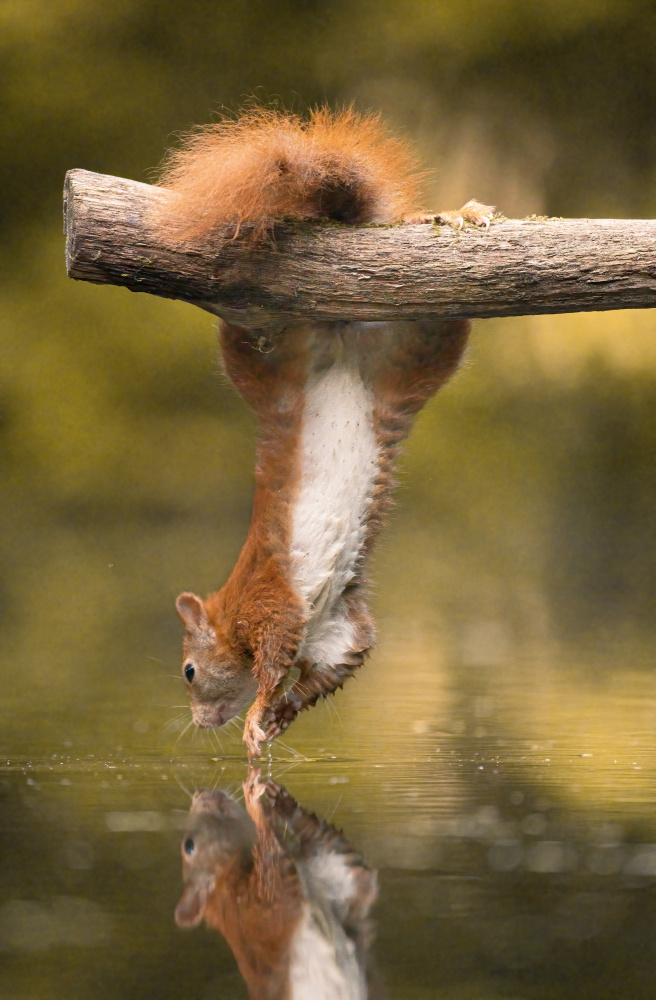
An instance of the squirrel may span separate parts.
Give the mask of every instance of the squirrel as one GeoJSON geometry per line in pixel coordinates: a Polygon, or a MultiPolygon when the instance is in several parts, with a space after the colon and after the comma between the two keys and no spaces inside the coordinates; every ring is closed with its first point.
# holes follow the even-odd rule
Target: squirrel
{"type": "Polygon", "coordinates": [[[193,928],[204,920],[207,927],[221,933],[232,950],[252,1000],[280,1000],[284,998],[364,1000],[377,994],[377,980],[367,955],[374,936],[368,914],[377,896],[377,875],[337,829],[301,807],[284,788],[270,780],[261,782],[259,769],[251,768],[243,785],[245,809],[222,790],[195,791],[181,847],[184,887],[175,911],[175,921],[180,928],[193,928]]]}
{"type": "MultiPolygon", "coordinates": [[[[261,743],[282,733],[301,710],[341,688],[360,666],[374,643],[374,622],[366,604],[365,562],[392,502],[394,460],[419,410],[457,369],[468,338],[469,321],[433,318],[409,322],[294,322],[264,352],[259,332],[221,321],[220,340],[225,373],[256,414],[259,427],[252,522],[244,547],[226,584],[204,600],[188,591],[177,596],[176,608],[185,630],[183,672],[195,725],[218,728],[249,706],[243,736],[251,759],[261,755],[261,743]],[[285,682],[294,667],[298,678],[286,689],[285,682]]],[[[277,219],[353,224],[439,221],[460,228],[464,222],[488,227],[495,209],[472,200],[457,212],[429,213],[417,208],[421,175],[414,152],[406,141],[390,134],[377,114],[321,107],[305,118],[285,111],[257,107],[235,120],[227,119],[191,133],[165,163],[160,183],[172,192],[154,223],[171,244],[242,237],[260,242],[272,234],[277,219]]]]}

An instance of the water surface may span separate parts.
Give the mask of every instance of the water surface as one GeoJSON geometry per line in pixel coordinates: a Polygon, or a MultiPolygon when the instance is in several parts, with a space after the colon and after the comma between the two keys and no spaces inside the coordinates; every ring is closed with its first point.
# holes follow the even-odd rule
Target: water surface
{"type": "MultiPolygon", "coordinates": [[[[391,997],[652,997],[655,950],[652,932],[656,891],[655,757],[651,729],[656,702],[653,680],[641,674],[590,684],[562,666],[541,669],[522,686],[496,666],[470,668],[467,683],[456,689],[434,663],[428,690],[381,688],[373,705],[374,670],[340,703],[340,720],[321,707],[287,733],[289,749],[277,745],[262,763],[262,776],[283,785],[303,809],[338,828],[378,875],[379,897],[373,908],[372,987],[391,997]],[[349,714],[366,723],[355,730],[345,725],[349,714]],[[379,721],[393,716],[397,721],[388,731],[379,721]]],[[[176,928],[173,912],[182,890],[180,850],[193,789],[221,788],[241,802],[247,768],[237,735],[222,737],[224,748],[135,733],[124,745],[98,748],[91,737],[23,748],[4,746],[1,760],[3,901],[0,905],[0,995],[8,997],[241,997],[247,994],[230,949],[216,930],[176,928]]],[[[386,681],[397,666],[393,657],[378,668],[386,681]]]]}

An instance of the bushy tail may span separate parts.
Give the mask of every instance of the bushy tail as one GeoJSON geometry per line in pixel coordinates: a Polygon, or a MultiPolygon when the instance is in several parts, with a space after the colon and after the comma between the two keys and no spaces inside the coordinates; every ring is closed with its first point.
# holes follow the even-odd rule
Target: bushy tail
{"type": "Polygon", "coordinates": [[[325,107],[313,110],[307,119],[290,112],[258,107],[233,120],[228,118],[184,135],[181,148],[168,154],[159,183],[174,193],[157,220],[158,229],[173,240],[199,240],[227,226],[238,232],[243,223],[250,223],[248,230],[260,237],[277,219],[332,220],[348,224],[393,223],[418,212],[418,189],[422,178],[413,149],[406,141],[390,134],[377,113],[358,113],[351,107],[334,112],[325,107]]]}

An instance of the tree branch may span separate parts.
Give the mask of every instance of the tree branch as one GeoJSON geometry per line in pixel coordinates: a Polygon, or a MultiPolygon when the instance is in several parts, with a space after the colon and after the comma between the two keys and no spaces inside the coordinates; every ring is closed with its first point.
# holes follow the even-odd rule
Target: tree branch
{"type": "Polygon", "coordinates": [[[216,241],[197,245],[163,245],[149,228],[148,217],[158,199],[170,197],[166,190],[140,182],[74,169],[67,174],[64,195],[67,271],[70,277],[186,300],[238,324],[264,331],[310,315],[316,320],[402,320],[437,314],[446,317],[483,317],[656,307],[656,220],[525,219],[494,222],[488,232],[469,228],[459,233],[447,226],[422,225],[359,227],[278,224],[271,239],[258,245],[246,240],[247,226],[233,240],[220,233],[216,241]]]}

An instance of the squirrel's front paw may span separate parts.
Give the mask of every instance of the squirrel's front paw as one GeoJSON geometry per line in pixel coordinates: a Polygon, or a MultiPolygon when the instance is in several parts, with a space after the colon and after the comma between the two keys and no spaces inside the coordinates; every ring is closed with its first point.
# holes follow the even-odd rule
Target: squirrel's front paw
{"type": "Polygon", "coordinates": [[[260,725],[261,719],[261,713],[258,711],[253,714],[252,711],[247,714],[243,737],[243,742],[247,745],[249,759],[252,759],[261,757],[261,743],[265,741],[266,737],[265,733],[260,725]]]}
{"type": "Polygon", "coordinates": [[[447,224],[457,229],[461,229],[466,222],[476,226],[488,228],[496,210],[494,206],[487,206],[471,198],[459,211],[443,211],[433,217],[433,222],[447,224]]]}

